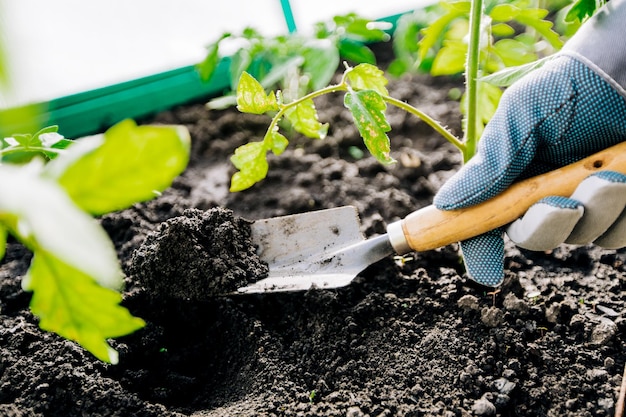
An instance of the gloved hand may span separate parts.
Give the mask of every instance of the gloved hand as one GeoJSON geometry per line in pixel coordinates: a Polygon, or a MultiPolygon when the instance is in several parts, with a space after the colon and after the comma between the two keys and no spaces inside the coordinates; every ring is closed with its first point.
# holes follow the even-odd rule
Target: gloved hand
{"type": "MultiPolygon", "coordinates": [[[[444,210],[459,209],[482,202],[502,192],[515,181],[544,173],[576,161],[607,147],[626,140],[626,100],[615,83],[591,69],[584,60],[563,54],[517,82],[506,91],[493,118],[487,126],[479,143],[477,154],[439,190],[434,200],[435,207],[444,210]]],[[[508,227],[509,236],[521,245],[533,249],[550,249],[563,242],[582,244],[594,242],[612,247],[626,246],[625,219],[620,217],[626,203],[626,176],[609,171],[596,174],[582,182],[571,198],[549,197],[530,208],[525,216],[508,227]],[[613,229],[603,234],[613,224],[613,229]]],[[[490,287],[499,285],[503,278],[503,263],[504,253],[503,227],[460,243],[469,277],[490,287]]]]}

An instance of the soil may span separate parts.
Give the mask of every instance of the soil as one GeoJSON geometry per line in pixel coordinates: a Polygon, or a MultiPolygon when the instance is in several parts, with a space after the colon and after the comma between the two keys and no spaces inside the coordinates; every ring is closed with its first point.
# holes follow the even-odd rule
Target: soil
{"type": "MultiPolygon", "coordinates": [[[[123,304],[148,323],[143,330],[111,342],[121,355],[118,366],[101,363],[74,343],[40,330],[28,307],[30,297],[20,286],[31,256],[20,244],[10,241],[0,268],[0,416],[348,416],[612,416],[626,359],[626,283],[624,251],[564,245],[548,253],[525,252],[507,242],[505,283],[497,292],[466,279],[456,245],[400,258],[389,257],[365,269],[347,288],[288,293],[204,297],[221,285],[220,278],[247,281],[265,272],[250,246],[247,220],[353,204],[360,213],[363,234],[368,237],[385,232],[385,225],[431,203],[435,191],[460,165],[460,155],[424,123],[390,107],[392,155],[399,163],[384,167],[368,155],[339,96],[317,100],[321,121],[330,122],[329,137],[320,142],[297,137],[283,155],[270,157],[269,178],[242,193],[227,192],[232,168],[227,158],[238,145],[262,138],[269,121],[265,116],[242,115],[235,110],[209,111],[200,103],[185,105],[160,114],[145,122],[185,124],[192,134],[193,154],[189,168],[157,199],[98,219],[114,241],[127,278],[123,304]]],[[[391,81],[390,95],[411,102],[460,133],[459,104],[448,98],[451,89],[463,88],[460,80],[414,76],[391,81]]]]}

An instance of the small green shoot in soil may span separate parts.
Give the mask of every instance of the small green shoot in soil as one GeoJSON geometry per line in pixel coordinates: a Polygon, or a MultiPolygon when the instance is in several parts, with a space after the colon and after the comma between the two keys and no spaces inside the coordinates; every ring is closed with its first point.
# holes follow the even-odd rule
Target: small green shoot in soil
{"type": "Polygon", "coordinates": [[[103,134],[70,142],[58,134],[56,127],[45,128],[34,134],[15,135],[2,141],[0,151],[0,258],[4,255],[8,234],[12,235],[34,253],[31,265],[22,282],[23,289],[33,293],[29,307],[39,319],[40,328],[77,342],[98,358],[106,362],[118,363],[117,352],[107,343],[107,339],[126,335],[142,327],[145,323],[120,305],[123,276],[114,247],[107,234],[92,216],[126,208],[135,203],[152,199],[157,191],[163,191],[186,166],[189,156],[189,135],[185,128],[170,126],[137,126],[129,120],[116,124],[103,134]]]}

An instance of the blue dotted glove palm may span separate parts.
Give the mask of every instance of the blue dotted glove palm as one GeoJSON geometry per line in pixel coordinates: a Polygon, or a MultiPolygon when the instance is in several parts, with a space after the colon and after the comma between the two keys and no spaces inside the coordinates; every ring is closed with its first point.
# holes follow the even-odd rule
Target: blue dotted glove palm
{"type": "MultiPolygon", "coordinates": [[[[610,146],[626,140],[626,101],[607,81],[581,62],[569,56],[559,56],[513,85],[504,94],[495,115],[485,129],[475,156],[439,190],[434,200],[435,206],[442,210],[452,210],[474,205],[496,196],[516,181],[550,171],[576,161],[610,146]]],[[[626,230],[617,220],[626,205],[626,176],[612,172],[602,172],[582,182],[571,198],[548,197],[532,207],[522,219],[515,222],[508,228],[509,237],[515,242],[530,249],[548,249],[564,242],[582,244],[593,242],[615,223],[615,230],[626,230]],[[607,202],[607,196],[611,196],[613,201],[607,202]]],[[[477,282],[490,286],[498,286],[503,279],[504,245],[503,227],[460,243],[468,275],[477,282]]],[[[619,238],[625,233],[615,232],[602,237],[610,245],[626,245],[626,238],[619,238]]]]}

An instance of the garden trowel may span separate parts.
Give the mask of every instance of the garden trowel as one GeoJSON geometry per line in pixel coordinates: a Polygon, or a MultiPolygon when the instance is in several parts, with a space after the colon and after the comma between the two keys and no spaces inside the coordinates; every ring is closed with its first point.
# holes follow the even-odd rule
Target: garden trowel
{"type": "Polygon", "coordinates": [[[269,265],[269,276],[250,285],[238,289],[238,293],[257,293],[306,290],[313,288],[325,289],[346,286],[366,267],[392,254],[404,254],[411,251],[426,251],[467,239],[512,222],[521,216],[537,201],[548,196],[570,196],[581,181],[589,175],[600,170],[612,170],[626,174],[626,141],[568,166],[516,183],[504,192],[488,201],[465,209],[442,211],[431,205],[413,212],[403,219],[388,225],[386,234],[368,239],[362,237],[356,208],[348,206],[255,221],[252,225],[252,238],[261,259],[269,265]]]}

